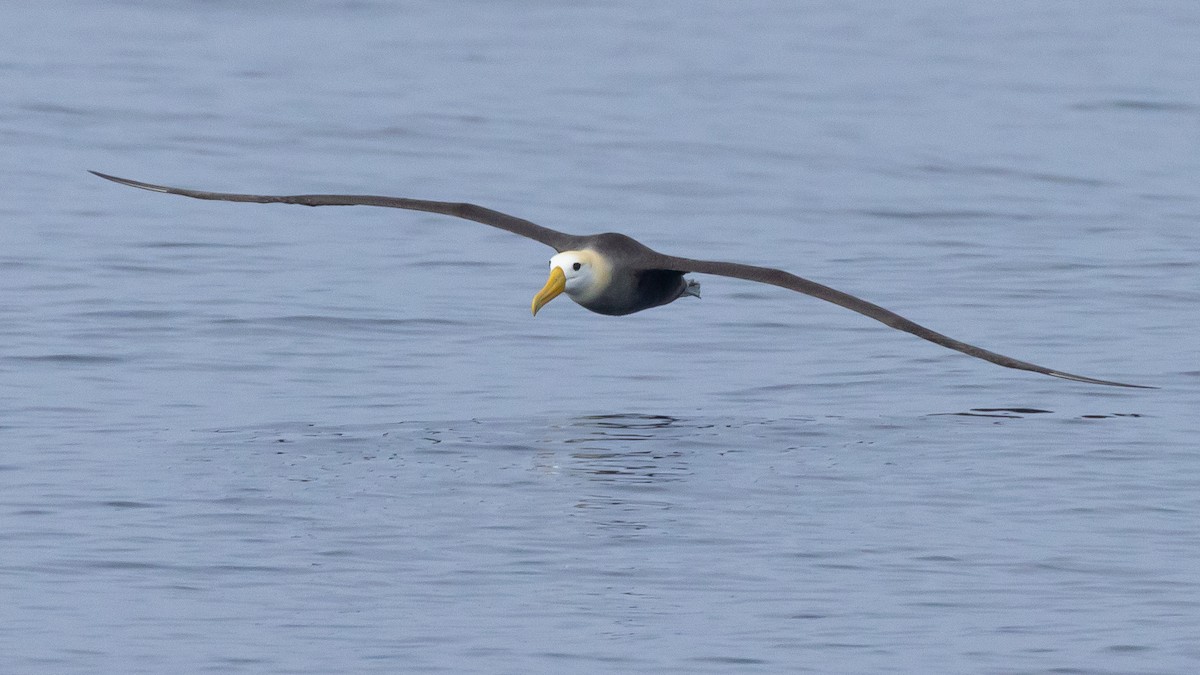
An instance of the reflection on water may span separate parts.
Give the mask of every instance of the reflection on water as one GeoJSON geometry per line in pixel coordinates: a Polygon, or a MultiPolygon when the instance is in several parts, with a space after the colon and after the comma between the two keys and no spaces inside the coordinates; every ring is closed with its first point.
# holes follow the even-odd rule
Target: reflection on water
{"type": "Polygon", "coordinates": [[[1028,415],[1051,414],[1054,412],[1052,411],[1033,408],[1015,407],[997,407],[995,408],[973,408],[968,411],[944,413],[932,413],[931,416],[942,415],[950,415],[972,417],[991,417],[1017,419],[1028,415]]]}
{"type": "MultiPolygon", "coordinates": [[[[1039,415],[1054,414],[1054,411],[1034,408],[1014,407],[998,407],[996,408],[973,408],[968,411],[940,413],[933,413],[929,416],[948,415],[970,417],[989,417],[1011,419],[1019,419],[1033,415],[1039,415]]],[[[1140,413],[1086,413],[1077,415],[1078,419],[1102,419],[1122,417],[1138,418],[1144,415],[1140,413]]]]}
{"type": "Polygon", "coordinates": [[[567,466],[568,470],[586,476],[597,482],[630,485],[647,485],[679,480],[687,474],[686,458],[686,439],[696,431],[671,416],[635,414],[608,414],[578,417],[555,429],[567,435],[548,439],[549,444],[565,444],[571,460],[567,466]]]}
{"type": "Polygon", "coordinates": [[[690,475],[688,438],[695,430],[675,417],[643,414],[606,414],[582,416],[551,428],[554,433],[546,438],[547,449],[539,454],[538,463],[554,462],[554,470],[585,479],[578,487],[574,508],[600,531],[625,534],[641,531],[650,527],[649,514],[671,508],[663,493],[670,484],[683,480],[690,475]]]}
{"type": "Polygon", "coordinates": [[[592,415],[578,418],[576,426],[594,426],[600,428],[629,429],[645,429],[666,428],[677,422],[677,418],[660,415],[650,415],[630,413],[626,414],[592,415]]]}

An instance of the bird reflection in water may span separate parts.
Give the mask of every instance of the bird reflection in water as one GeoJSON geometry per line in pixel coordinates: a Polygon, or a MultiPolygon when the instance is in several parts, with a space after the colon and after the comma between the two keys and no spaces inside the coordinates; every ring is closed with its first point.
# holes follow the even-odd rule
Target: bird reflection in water
{"type": "Polygon", "coordinates": [[[569,453],[573,461],[572,471],[586,474],[608,482],[618,482],[630,484],[648,484],[679,480],[687,468],[682,462],[683,452],[675,445],[683,439],[679,435],[653,433],[657,430],[669,429],[680,420],[666,416],[630,414],[589,415],[574,420],[563,429],[572,433],[561,442],[573,447],[569,453]]]}

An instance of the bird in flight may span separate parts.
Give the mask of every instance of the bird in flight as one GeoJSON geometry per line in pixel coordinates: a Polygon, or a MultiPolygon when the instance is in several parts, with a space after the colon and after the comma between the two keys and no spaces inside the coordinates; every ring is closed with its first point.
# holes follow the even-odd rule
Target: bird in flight
{"type": "Polygon", "coordinates": [[[686,296],[699,296],[699,282],[683,276],[688,273],[711,274],[777,286],[827,301],[928,341],[998,365],[1091,384],[1136,388],[1154,388],[1078,375],[1023,361],[948,337],[868,301],[779,269],[729,262],[692,259],[661,254],[623,234],[572,235],[473,204],[366,195],[317,194],[280,196],[211,192],[151,184],[92,171],[94,175],[130,187],[205,200],[241,202],[295,204],[308,206],[359,205],[405,209],[448,215],[489,225],[545,244],[557,252],[549,261],[550,275],[543,288],[532,299],[532,314],[562,293],[590,311],[613,316],[624,315],[667,304],[686,296]]]}

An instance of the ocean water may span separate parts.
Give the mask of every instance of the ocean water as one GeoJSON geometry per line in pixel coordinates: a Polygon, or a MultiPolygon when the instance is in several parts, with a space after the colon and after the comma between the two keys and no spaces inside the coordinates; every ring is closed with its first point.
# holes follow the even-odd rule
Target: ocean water
{"type": "Polygon", "coordinates": [[[1195,2],[1054,4],[762,2],[146,2],[9,4],[0,9],[0,173],[0,673],[325,672],[776,672],[1191,673],[1200,668],[1200,12],[1195,2]],[[666,253],[778,266],[874,301],[959,339],[1062,370],[1159,387],[1133,390],[1084,385],[997,367],[929,344],[824,302],[732,279],[701,277],[704,296],[620,319],[590,314],[562,297],[532,319],[528,302],[544,281],[549,248],[474,223],[393,209],[297,207],[204,202],[128,189],[87,175],[86,168],[174,186],[266,193],[353,192],[475,202],[569,232],[623,231],[666,253]]]}

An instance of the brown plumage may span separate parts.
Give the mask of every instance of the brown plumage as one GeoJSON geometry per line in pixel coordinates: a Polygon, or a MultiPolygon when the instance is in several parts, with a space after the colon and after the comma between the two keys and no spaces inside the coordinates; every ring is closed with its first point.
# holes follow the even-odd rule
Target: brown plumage
{"type": "Polygon", "coordinates": [[[438,213],[483,223],[545,244],[560,253],[551,259],[552,278],[534,300],[534,312],[562,291],[588,310],[609,315],[623,315],[670,303],[686,295],[698,295],[698,284],[684,277],[686,273],[711,274],[778,286],[830,302],[931,342],[998,365],[1086,383],[1133,388],[1153,388],[1072,374],[1023,361],[948,337],[865,300],[779,269],[735,263],[692,259],[661,254],[623,234],[611,233],[583,236],[567,234],[516,217],[471,204],[380,196],[323,194],[279,196],[208,192],[150,184],[92,171],[97,176],[131,187],[207,200],[262,203],[296,204],[309,206],[360,205],[395,208],[438,213]]]}

